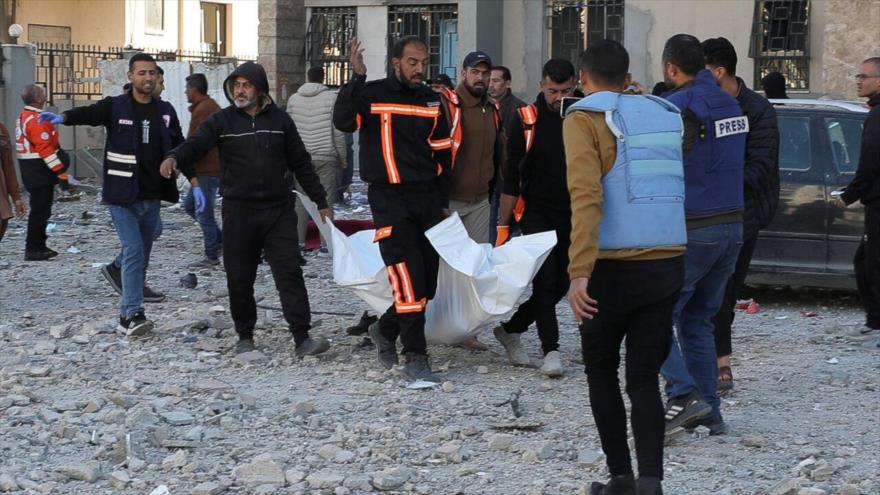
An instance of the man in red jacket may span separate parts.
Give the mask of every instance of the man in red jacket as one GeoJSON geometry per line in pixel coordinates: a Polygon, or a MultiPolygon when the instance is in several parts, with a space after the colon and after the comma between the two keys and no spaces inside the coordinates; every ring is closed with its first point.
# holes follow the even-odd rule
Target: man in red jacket
{"type": "Polygon", "coordinates": [[[21,90],[21,97],[25,105],[16,124],[16,151],[21,171],[22,179],[30,197],[30,213],[28,221],[25,250],[25,260],[30,261],[38,261],[47,260],[57,256],[57,252],[47,247],[46,229],[51,213],[55,184],[59,184],[63,191],[69,189],[67,170],[68,166],[67,154],[60,147],[59,138],[54,125],[47,121],[39,122],[38,118],[46,102],[46,92],[44,88],[30,83],[21,90]]]}

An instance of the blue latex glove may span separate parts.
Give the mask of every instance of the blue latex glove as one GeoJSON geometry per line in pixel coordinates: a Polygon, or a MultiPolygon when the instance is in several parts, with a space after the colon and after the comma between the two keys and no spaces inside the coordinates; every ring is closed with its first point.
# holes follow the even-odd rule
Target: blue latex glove
{"type": "Polygon", "coordinates": [[[205,209],[206,205],[206,199],[200,187],[197,186],[192,188],[193,195],[197,213],[203,213],[205,209]]]}
{"type": "Polygon", "coordinates": [[[38,122],[41,123],[48,121],[54,125],[58,125],[63,124],[64,120],[64,116],[62,115],[46,111],[42,111],[38,117],[38,122]]]}

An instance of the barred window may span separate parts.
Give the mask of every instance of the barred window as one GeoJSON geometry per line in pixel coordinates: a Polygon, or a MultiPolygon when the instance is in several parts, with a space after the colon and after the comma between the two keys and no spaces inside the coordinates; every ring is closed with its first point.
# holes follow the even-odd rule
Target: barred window
{"type": "Polygon", "coordinates": [[[591,43],[604,39],[611,39],[622,43],[624,31],[624,0],[548,0],[546,17],[549,43],[548,52],[551,58],[565,58],[576,64],[581,52],[591,43]]]}
{"type": "Polygon", "coordinates": [[[436,4],[432,5],[395,5],[389,6],[388,15],[388,47],[389,53],[387,71],[390,76],[393,72],[391,65],[390,51],[395,41],[401,37],[413,35],[422,39],[428,46],[430,58],[427,77],[432,78],[442,74],[448,75],[455,82],[457,78],[458,57],[457,52],[458,37],[457,26],[457,4],[436,4]]]}
{"type": "Polygon", "coordinates": [[[325,72],[325,85],[332,87],[343,86],[350,76],[350,42],[357,34],[357,12],[355,7],[318,7],[312,8],[306,37],[306,59],[309,67],[322,66],[325,72]]]}
{"type": "Polygon", "coordinates": [[[809,22],[810,4],[809,0],[757,0],[755,5],[752,34],[750,46],[750,55],[754,60],[754,87],[760,88],[760,80],[770,72],[779,72],[785,77],[787,89],[802,91],[809,91],[809,22]]]}

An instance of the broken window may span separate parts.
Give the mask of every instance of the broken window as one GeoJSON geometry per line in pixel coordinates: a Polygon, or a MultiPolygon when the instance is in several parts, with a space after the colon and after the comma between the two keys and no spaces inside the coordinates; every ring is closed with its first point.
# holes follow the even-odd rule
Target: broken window
{"type": "Polygon", "coordinates": [[[750,46],[750,55],[754,60],[754,86],[759,89],[761,79],[770,72],[779,72],[785,77],[787,89],[805,91],[809,91],[809,0],[758,0],[755,5],[752,34],[750,46]]]}

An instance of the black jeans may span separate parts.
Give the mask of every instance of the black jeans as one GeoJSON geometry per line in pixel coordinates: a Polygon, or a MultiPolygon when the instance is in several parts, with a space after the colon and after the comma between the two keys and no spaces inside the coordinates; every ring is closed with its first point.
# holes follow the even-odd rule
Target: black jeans
{"type": "Polygon", "coordinates": [[[559,332],[556,311],[556,305],[566,294],[569,287],[568,264],[568,251],[570,246],[571,212],[555,212],[544,210],[527,210],[519,225],[525,235],[553,230],[557,232],[557,243],[548,256],[534,278],[532,284],[532,292],[528,300],[521,304],[508,322],[501,324],[507,333],[524,333],[532,323],[535,322],[544,355],[559,349],[559,332]]]}
{"type": "Polygon", "coordinates": [[[28,219],[25,250],[28,252],[39,251],[47,248],[46,243],[47,237],[46,230],[51,213],[54,193],[54,185],[35,187],[27,189],[29,193],[30,211],[28,219]]]}
{"type": "Polygon", "coordinates": [[[297,220],[293,201],[265,208],[251,208],[228,200],[223,202],[222,219],[224,236],[223,251],[231,313],[239,338],[252,338],[257,316],[254,294],[254,285],[261,254],[264,250],[278,291],[284,317],[288,324],[297,346],[309,337],[310,323],[310,307],[300,262],[297,234],[297,220]]]}
{"type": "Polygon", "coordinates": [[[626,391],[632,405],[631,418],[640,476],[662,477],[663,442],[665,433],[664,411],[659,388],[659,371],[669,352],[672,337],[673,313],[684,278],[683,258],[635,261],[597,260],[587,292],[597,301],[598,311],[592,320],[586,320],[580,327],[583,355],[589,388],[590,404],[611,475],[625,475],[633,472],[627,438],[627,418],[618,378],[621,342],[626,339],[626,391]]]}
{"type": "Polygon", "coordinates": [[[417,183],[391,186],[369,185],[368,196],[376,230],[375,241],[379,243],[379,248],[387,270],[395,301],[379,319],[379,328],[382,335],[393,342],[400,337],[404,353],[427,354],[427,346],[425,336],[425,312],[427,304],[435,295],[440,257],[423,233],[442,220],[442,205],[439,189],[432,183],[421,184],[417,183]]]}
{"type": "Polygon", "coordinates": [[[865,217],[865,235],[858,247],[854,259],[854,266],[859,294],[866,312],[866,326],[875,329],[880,329],[880,205],[871,205],[864,208],[865,217]]]}
{"type": "Polygon", "coordinates": [[[744,239],[737,259],[734,273],[728,280],[721,307],[713,320],[716,352],[717,357],[730,356],[732,353],[732,326],[735,316],[735,309],[736,301],[741,291],[748,273],[749,266],[753,255],[757,240],[757,236],[744,239]]]}

